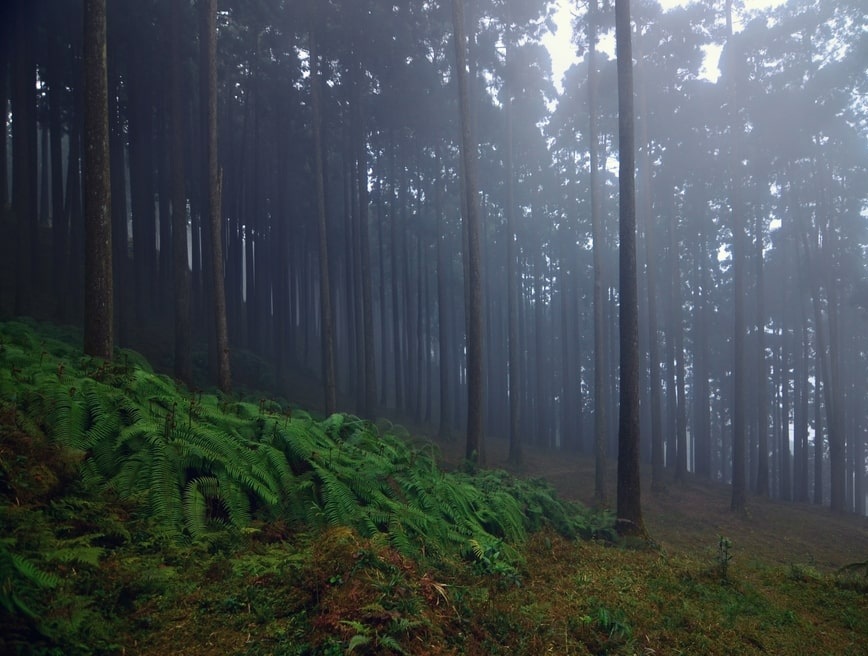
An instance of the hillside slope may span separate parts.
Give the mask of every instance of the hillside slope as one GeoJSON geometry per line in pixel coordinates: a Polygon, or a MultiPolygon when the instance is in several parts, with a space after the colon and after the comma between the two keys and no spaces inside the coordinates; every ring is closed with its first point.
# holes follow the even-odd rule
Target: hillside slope
{"type": "MultiPolygon", "coordinates": [[[[681,484],[671,481],[663,494],[650,494],[650,471],[643,470],[643,506],[646,525],[652,538],[668,551],[692,553],[715,548],[721,535],[730,538],[740,559],[754,560],[768,564],[810,563],[823,571],[832,571],[853,562],[868,559],[868,517],[832,513],[828,508],[798,503],[791,503],[753,496],[748,498],[747,512],[743,515],[730,512],[730,489],[727,485],[690,478],[681,484]]],[[[524,475],[545,477],[563,497],[594,505],[594,467],[592,458],[571,454],[556,453],[525,447],[526,463],[522,470],[524,475]]],[[[504,440],[490,439],[486,445],[490,466],[507,468],[508,445],[504,440]]],[[[460,462],[462,445],[455,443],[438,443],[446,457],[453,462],[460,462]]],[[[616,463],[611,463],[608,474],[610,501],[615,502],[616,463]]]]}
{"type": "MultiPolygon", "coordinates": [[[[139,655],[527,654],[823,654],[868,655],[868,568],[865,518],[831,516],[826,510],[754,499],[746,516],[729,513],[727,487],[691,482],[645,498],[648,526],[656,545],[613,541],[611,516],[560,500],[549,485],[532,479],[544,473],[565,498],[589,501],[593,477],[589,460],[530,450],[527,466],[518,478],[502,471],[456,472],[461,444],[449,443],[439,448],[340,414],[320,420],[261,400],[249,402],[184,391],[133,353],[123,353],[115,366],[81,357],[74,337],[43,326],[0,324],[0,654],[139,655]]],[[[505,445],[494,440],[487,446],[491,466],[505,463],[505,445]]]]}

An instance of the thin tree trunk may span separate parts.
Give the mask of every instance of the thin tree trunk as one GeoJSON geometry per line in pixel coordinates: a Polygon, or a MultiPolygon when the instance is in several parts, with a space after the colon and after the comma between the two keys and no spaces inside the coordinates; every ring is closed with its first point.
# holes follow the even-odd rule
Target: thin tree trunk
{"type": "Polygon", "coordinates": [[[474,139],[470,108],[470,95],[466,63],[467,57],[467,47],[464,24],[464,0],[453,0],[452,13],[461,123],[461,152],[464,164],[466,214],[465,219],[468,237],[468,245],[466,256],[469,284],[467,351],[468,391],[468,409],[466,447],[466,458],[473,462],[482,461],[483,419],[483,307],[480,253],[480,240],[481,222],[479,210],[477,162],[477,145],[474,139]]]}
{"type": "Polygon", "coordinates": [[[439,420],[438,437],[443,438],[449,437],[452,429],[451,396],[450,376],[452,371],[451,362],[451,335],[449,317],[449,285],[447,250],[444,242],[446,235],[443,213],[441,173],[442,169],[439,147],[436,156],[436,169],[434,198],[437,227],[436,233],[437,281],[439,362],[439,420]]]}
{"type": "Polygon", "coordinates": [[[326,216],[324,178],[325,156],[323,146],[321,121],[322,117],[321,82],[316,28],[312,26],[309,36],[310,40],[311,86],[311,104],[313,125],[316,199],[319,234],[320,288],[321,327],[325,413],[329,415],[336,411],[336,396],[334,337],[330,285],[328,235],[326,216]]]}
{"type": "Polygon", "coordinates": [[[184,133],[180,44],[181,0],[172,0],[169,29],[171,46],[170,67],[171,90],[170,103],[171,140],[170,145],[171,170],[172,234],[174,305],[174,375],[188,385],[192,385],[192,352],[191,301],[190,276],[188,262],[187,222],[183,144],[184,133]]]}
{"type": "Polygon", "coordinates": [[[618,485],[617,514],[619,531],[624,534],[646,535],[642,514],[639,457],[640,438],[639,407],[638,285],[636,266],[635,150],[632,42],[629,0],[616,0],[616,49],[618,81],[619,147],[619,234],[620,308],[619,320],[620,334],[620,399],[618,453],[618,485]]]}
{"type": "Polygon", "coordinates": [[[37,170],[36,131],[36,102],[35,89],[36,67],[33,50],[35,33],[29,3],[18,1],[14,11],[15,31],[14,42],[15,59],[12,63],[12,86],[11,101],[12,123],[12,155],[13,183],[12,200],[16,230],[15,267],[15,314],[20,315],[29,314],[32,306],[34,272],[37,266],[33,256],[34,240],[34,230],[37,224],[37,192],[36,188],[37,170]]]}
{"type": "Polygon", "coordinates": [[[590,0],[588,24],[589,53],[588,58],[590,181],[593,253],[594,402],[595,501],[602,506],[607,504],[606,474],[608,439],[608,401],[605,360],[607,348],[604,303],[606,299],[604,292],[603,252],[605,240],[601,214],[599,144],[597,95],[597,60],[596,53],[598,10],[598,0],[590,0]]]}
{"type": "Polygon", "coordinates": [[[739,190],[741,186],[738,129],[740,133],[738,110],[737,80],[735,72],[737,59],[733,49],[732,0],[726,0],[726,15],[727,43],[731,51],[729,68],[732,72],[728,84],[730,140],[730,197],[733,243],[734,310],[733,369],[732,476],[731,510],[741,512],[746,507],[746,435],[745,316],[745,241],[743,215],[739,190]]]}
{"type": "Polygon", "coordinates": [[[648,361],[650,396],[652,481],[651,486],[652,492],[659,493],[665,489],[664,474],[665,463],[662,418],[662,379],[657,311],[657,268],[658,254],[656,250],[653,220],[653,209],[651,195],[651,181],[648,127],[649,116],[647,105],[646,83],[640,67],[639,99],[641,108],[640,123],[640,135],[639,176],[641,192],[640,196],[645,240],[645,279],[647,287],[648,361]]]}
{"type": "Polygon", "coordinates": [[[207,132],[206,147],[210,226],[210,247],[213,295],[214,301],[213,305],[216,334],[217,378],[218,387],[225,395],[231,392],[230,358],[227,321],[222,240],[222,175],[218,171],[217,142],[217,110],[216,15],[217,11],[216,0],[204,0],[202,6],[205,13],[203,24],[206,55],[206,79],[207,98],[203,99],[205,107],[207,132]]]}
{"type": "Polygon", "coordinates": [[[366,131],[363,119],[361,86],[363,77],[360,62],[356,77],[356,131],[355,140],[357,151],[357,182],[359,209],[359,221],[360,261],[362,296],[362,317],[364,356],[363,355],[364,381],[363,414],[372,417],[376,407],[376,396],[377,384],[375,362],[373,317],[373,303],[369,223],[368,162],[366,131]]]}

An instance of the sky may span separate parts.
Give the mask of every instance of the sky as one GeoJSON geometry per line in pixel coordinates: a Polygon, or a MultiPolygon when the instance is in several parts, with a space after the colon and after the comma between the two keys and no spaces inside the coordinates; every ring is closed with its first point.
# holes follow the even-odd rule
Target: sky
{"type": "MultiPolygon", "coordinates": [[[[575,0],[557,0],[558,8],[555,19],[557,27],[555,33],[546,35],[543,40],[551,55],[553,68],[555,85],[561,92],[561,80],[564,73],[569,66],[576,61],[575,47],[571,42],[571,14],[576,4],[575,0]]],[[[706,49],[706,60],[703,71],[704,76],[715,81],[718,74],[717,67],[717,60],[721,49],[713,47],[706,49]]],[[[782,4],[784,0],[744,0],[745,8],[751,10],[762,9],[782,4]]],[[[688,4],[688,0],[658,0],[665,10],[688,4]]],[[[605,39],[601,43],[602,50],[614,53],[614,42],[606,43],[605,39]]]]}

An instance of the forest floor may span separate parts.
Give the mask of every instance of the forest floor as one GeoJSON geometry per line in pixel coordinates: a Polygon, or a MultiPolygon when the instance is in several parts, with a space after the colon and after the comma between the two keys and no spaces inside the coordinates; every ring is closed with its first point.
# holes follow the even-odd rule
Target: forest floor
{"type": "MultiPolygon", "coordinates": [[[[729,538],[738,557],[770,565],[810,564],[824,571],[835,570],[868,555],[868,517],[833,513],[826,507],[775,500],[757,496],[749,496],[745,513],[735,513],[730,510],[731,488],[725,484],[701,480],[689,476],[686,481],[676,483],[669,474],[669,483],[661,493],[651,493],[650,468],[642,467],[643,518],[651,538],[667,551],[700,554],[716,547],[720,536],[729,538]]],[[[543,477],[553,485],[564,498],[578,501],[588,506],[594,506],[594,460],[588,456],[557,452],[525,446],[525,462],[518,475],[543,477]]],[[[486,443],[487,467],[510,469],[508,462],[508,441],[500,439],[489,439],[486,443]]],[[[436,441],[446,463],[460,463],[463,456],[463,444],[457,440],[449,442],[436,441]]],[[[610,463],[607,475],[609,501],[614,508],[616,472],[614,461],[610,463]]]]}

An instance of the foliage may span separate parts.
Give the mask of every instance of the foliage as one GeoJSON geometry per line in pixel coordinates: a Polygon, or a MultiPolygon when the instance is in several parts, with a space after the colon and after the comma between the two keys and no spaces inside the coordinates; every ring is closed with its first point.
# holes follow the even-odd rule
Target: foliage
{"type": "Polygon", "coordinates": [[[722,587],[704,557],[620,548],[608,540],[580,540],[576,537],[610,538],[611,518],[559,500],[546,481],[517,479],[502,471],[442,472],[433,447],[413,448],[401,437],[344,414],[322,419],[259,402],[189,393],[135,363],[133,354],[110,367],[89,360],[42,328],[0,325],[1,359],[11,352],[19,364],[1,369],[0,380],[14,381],[14,399],[4,395],[0,417],[0,528],[1,620],[0,652],[31,654],[197,653],[272,654],[371,654],[708,653],[795,653],[807,643],[827,653],[856,654],[868,631],[862,569],[795,575],[796,569],[741,567],[737,582],[722,587]],[[172,468],[173,516],[156,506],[150,491],[124,479],[131,460],[150,481],[162,466],[155,443],[185,469],[172,468]],[[229,506],[227,488],[235,488],[246,515],[229,506]],[[275,501],[244,481],[247,477],[280,497],[275,501]],[[36,485],[34,472],[51,473],[51,485],[36,485]],[[64,473],[72,464],[87,475],[75,478],[64,473]]]}
{"type": "Polygon", "coordinates": [[[0,540],[0,607],[8,613],[22,613],[31,618],[37,618],[37,612],[32,608],[34,599],[38,591],[56,587],[58,583],[57,577],[40,569],[35,563],[23,556],[11,550],[14,545],[15,540],[7,538],[0,540]]]}
{"type": "Polygon", "coordinates": [[[382,539],[405,555],[443,557],[456,553],[472,559],[480,556],[474,545],[501,542],[504,560],[513,561],[517,556],[513,546],[549,522],[565,535],[588,537],[607,528],[608,521],[557,499],[552,488],[539,481],[519,481],[502,472],[445,473],[438,468],[432,450],[418,449],[358,418],[337,414],[320,421],[301,411],[285,415],[274,404],[238,401],[217,395],[190,394],[167,377],[155,374],[134,354],[125,354],[118,365],[75,362],[75,353],[62,344],[42,338],[48,349],[35,348],[40,336],[19,324],[6,324],[4,332],[10,369],[18,372],[17,389],[40,399],[38,403],[21,405],[25,411],[45,413],[48,433],[59,443],[85,453],[82,478],[125,499],[141,500],[159,533],[207,540],[223,530],[247,528],[254,516],[331,526],[350,525],[365,536],[382,539]],[[11,344],[19,347],[10,359],[11,344]],[[52,353],[67,356],[59,361],[52,353]]]}

